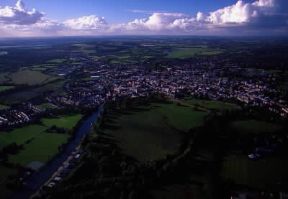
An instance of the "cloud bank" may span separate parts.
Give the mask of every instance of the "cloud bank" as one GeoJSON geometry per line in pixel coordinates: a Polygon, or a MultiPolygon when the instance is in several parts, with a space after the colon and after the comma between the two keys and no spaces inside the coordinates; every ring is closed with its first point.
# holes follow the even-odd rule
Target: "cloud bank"
{"type": "Polygon", "coordinates": [[[288,0],[258,0],[248,3],[243,0],[238,0],[232,5],[218,9],[209,13],[204,13],[200,11],[194,16],[187,15],[183,13],[156,12],[150,13],[148,17],[136,19],[122,24],[111,24],[106,21],[104,17],[92,15],[69,19],[65,21],[57,21],[45,18],[45,14],[35,9],[28,10],[22,1],[18,0],[15,6],[10,6],[0,7],[0,34],[3,36],[57,36],[64,35],[68,36],[73,35],[110,35],[149,34],[167,34],[200,35],[251,35],[268,34],[266,35],[280,34],[284,35],[288,33],[288,0]]]}
{"type": "Polygon", "coordinates": [[[26,10],[25,8],[25,4],[20,0],[16,3],[15,7],[6,6],[4,7],[0,7],[0,23],[2,24],[6,24],[25,25],[29,25],[34,24],[40,21],[44,14],[34,9],[33,9],[30,11],[26,10]]]}

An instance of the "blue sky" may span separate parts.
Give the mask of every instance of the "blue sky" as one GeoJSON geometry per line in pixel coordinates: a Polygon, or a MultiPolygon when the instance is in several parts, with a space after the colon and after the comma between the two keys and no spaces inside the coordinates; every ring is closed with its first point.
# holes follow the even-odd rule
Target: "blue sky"
{"type": "MultiPolygon", "coordinates": [[[[48,17],[59,20],[63,20],[68,19],[72,17],[78,17],[86,15],[93,15],[104,16],[108,21],[113,22],[124,22],[139,17],[145,17],[145,14],[141,13],[136,13],[130,12],[134,10],[139,10],[151,12],[179,12],[188,14],[193,15],[200,11],[205,12],[209,12],[235,3],[235,0],[25,0],[25,4],[26,4],[28,8],[36,8],[41,11],[46,13],[48,17]]],[[[0,3],[1,6],[8,5],[13,6],[17,0],[1,0],[0,3]]]]}
{"type": "Polygon", "coordinates": [[[0,36],[38,36],[83,35],[130,34],[174,34],[197,35],[259,35],[263,34],[268,35],[284,35],[288,33],[288,0],[0,0],[0,36]]]}

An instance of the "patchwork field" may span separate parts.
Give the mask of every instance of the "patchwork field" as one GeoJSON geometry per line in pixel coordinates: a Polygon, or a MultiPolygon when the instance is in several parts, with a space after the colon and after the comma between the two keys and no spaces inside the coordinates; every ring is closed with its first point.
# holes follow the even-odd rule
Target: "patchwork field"
{"type": "Polygon", "coordinates": [[[44,118],[42,121],[45,126],[52,126],[54,125],[61,128],[72,129],[82,117],[82,115],[78,114],[77,115],[67,116],[61,116],[57,118],[48,118],[50,119],[44,118]]]}
{"type": "Polygon", "coordinates": [[[8,104],[8,105],[16,103],[20,103],[24,101],[26,101],[48,92],[55,93],[57,93],[58,94],[63,92],[63,86],[65,82],[64,80],[57,80],[59,81],[54,81],[39,87],[31,88],[24,88],[23,90],[5,95],[1,96],[0,98],[0,102],[4,104],[8,104]]]}
{"type": "Polygon", "coordinates": [[[16,72],[11,74],[10,75],[11,81],[15,84],[20,84],[33,85],[37,85],[49,82],[50,81],[55,80],[55,77],[48,75],[38,71],[28,70],[20,70],[16,72]]]}
{"type": "Polygon", "coordinates": [[[236,109],[240,109],[240,107],[239,106],[235,104],[218,101],[201,100],[197,99],[188,99],[183,102],[183,103],[191,105],[195,107],[196,107],[208,110],[223,111],[231,111],[236,109]]]}
{"type": "Polygon", "coordinates": [[[9,108],[10,107],[2,104],[0,104],[0,110],[4,110],[9,108]]]}
{"type": "Polygon", "coordinates": [[[55,59],[47,61],[47,63],[52,64],[60,64],[65,62],[67,60],[65,59],[55,59]]]}
{"type": "Polygon", "coordinates": [[[171,51],[167,56],[167,58],[185,59],[194,57],[199,55],[202,56],[210,56],[217,55],[222,53],[222,50],[218,49],[215,49],[203,47],[194,47],[190,48],[176,48],[171,51]]]}
{"type": "Polygon", "coordinates": [[[49,103],[44,103],[36,106],[39,108],[45,110],[49,109],[53,109],[57,108],[57,106],[53,104],[49,103]]]}
{"type": "Polygon", "coordinates": [[[19,145],[23,145],[25,148],[15,155],[9,156],[9,161],[13,163],[18,164],[25,166],[31,162],[35,161],[39,161],[45,163],[55,155],[58,151],[58,147],[67,142],[68,137],[69,139],[69,134],[65,133],[65,134],[50,133],[46,132],[51,126],[56,126],[60,128],[72,129],[80,120],[82,117],[82,115],[79,114],[70,116],[64,116],[57,118],[47,118],[42,120],[43,125],[31,125],[24,127],[16,129],[10,132],[0,132],[0,149],[10,144],[15,143],[19,145]]]}
{"type": "Polygon", "coordinates": [[[66,134],[46,133],[43,130],[42,132],[38,132],[40,133],[34,137],[32,137],[29,141],[25,143],[24,148],[24,149],[20,151],[17,155],[10,156],[8,161],[15,164],[19,164],[23,166],[27,166],[30,163],[35,161],[43,163],[45,163],[50,160],[53,156],[59,152],[59,149],[58,149],[61,145],[66,143],[70,135],[66,134]]]}
{"type": "Polygon", "coordinates": [[[12,89],[16,87],[12,86],[0,86],[0,92],[6,91],[12,89]]]}

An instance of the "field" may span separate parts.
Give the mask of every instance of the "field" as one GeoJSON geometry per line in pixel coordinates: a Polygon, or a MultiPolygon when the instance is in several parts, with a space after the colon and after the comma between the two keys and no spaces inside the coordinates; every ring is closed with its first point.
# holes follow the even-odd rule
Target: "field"
{"type": "Polygon", "coordinates": [[[177,105],[175,103],[171,104],[153,104],[148,108],[141,108],[119,116],[112,121],[113,128],[106,128],[105,133],[113,136],[125,153],[141,161],[146,161],[164,158],[169,154],[172,154],[178,151],[181,142],[182,135],[190,129],[202,125],[204,118],[207,114],[206,112],[195,111],[191,108],[177,105]]]}
{"type": "Polygon", "coordinates": [[[55,77],[47,75],[43,73],[38,71],[28,70],[20,70],[16,72],[9,75],[13,83],[16,84],[34,85],[38,85],[49,82],[50,81],[55,80],[55,77]]]}
{"type": "Polygon", "coordinates": [[[230,126],[232,129],[238,132],[243,133],[272,133],[280,129],[282,127],[276,124],[266,122],[255,120],[245,120],[243,121],[236,121],[231,123],[230,126]]]}
{"type": "Polygon", "coordinates": [[[287,171],[288,164],[288,160],[275,157],[266,158],[262,160],[253,161],[249,160],[247,156],[232,156],[232,155],[225,158],[223,163],[222,176],[227,179],[232,179],[236,184],[245,185],[256,188],[263,188],[270,185],[275,184],[280,181],[281,181],[283,176],[288,176],[288,169],[287,171]]]}
{"type": "Polygon", "coordinates": [[[9,157],[9,161],[13,163],[18,164],[25,166],[31,162],[36,161],[42,162],[46,162],[58,152],[58,147],[67,142],[68,137],[69,139],[69,134],[65,134],[47,133],[46,130],[52,126],[56,126],[62,128],[72,129],[80,119],[81,119],[82,115],[75,115],[71,116],[62,116],[62,118],[53,119],[47,118],[42,120],[43,125],[31,125],[24,127],[16,129],[10,132],[1,132],[0,137],[0,149],[12,143],[16,143],[19,145],[23,145],[24,149],[17,154],[9,157]]]}
{"type": "Polygon", "coordinates": [[[66,81],[61,80],[57,80],[44,85],[39,87],[31,88],[25,88],[20,91],[1,96],[0,98],[0,102],[4,104],[8,104],[8,105],[16,103],[20,103],[31,99],[44,94],[44,93],[51,92],[51,96],[53,92],[58,94],[62,92],[63,92],[63,86],[65,82],[66,81]]]}
{"type": "Polygon", "coordinates": [[[30,142],[24,145],[24,150],[22,150],[16,155],[10,156],[8,161],[15,164],[19,164],[23,166],[27,166],[30,163],[34,161],[45,163],[50,160],[53,156],[59,152],[58,147],[67,142],[68,137],[70,136],[67,134],[58,134],[46,133],[42,131],[37,136],[33,137],[30,142]]]}
{"type": "Polygon", "coordinates": [[[16,87],[12,86],[0,86],[0,92],[6,91],[12,89],[16,87]]]}
{"type": "Polygon", "coordinates": [[[45,117],[42,121],[45,126],[52,126],[54,125],[58,127],[63,128],[69,129],[73,128],[78,121],[82,118],[82,115],[72,115],[70,116],[61,116],[58,118],[53,118],[45,119],[45,117]]]}
{"type": "Polygon", "coordinates": [[[45,110],[49,109],[53,109],[57,108],[57,106],[53,104],[49,103],[42,103],[44,104],[37,105],[37,109],[38,108],[45,110]]]}
{"type": "Polygon", "coordinates": [[[9,108],[9,106],[4,105],[0,104],[0,110],[4,110],[9,108]]]}
{"type": "Polygon", "coordinates": [[[194,47],[190,48],[176,48],[171,51],[168,55],[167,58],[185,59],[194,57],[199,55],[206,56],[210,56],[217,55],[222,53],[222,50],[218,49],[207,48],[199,47],[194,47]]]}
{"type": "Polygon", "coordinates": [[[193,106],[196,107],[208,110],[223,111],[229,111],[237,109],[241,109],[240,108],[238,105],[224,102],[218,101],[201,100],[195,99],[187,99],[185,102],[185,103],[193,106]]]}
{"type": "Polygon", "coordinates": [[[40,133],[44,131],[47,129],[43,126],[39,125],[29,125],[29,126],[18,128],[10,132],[1,132],[0,137],[0,149],[10,144],[15,143],[19,145],[24,144],[28,141],[42,134],[40,133]]]}
{"type": "Polygon", "coordinates": [[[60,64],[65,62],[67,60],[65,59],[55,59],[47,61],[47,63],[52,64],[60,64]]]}

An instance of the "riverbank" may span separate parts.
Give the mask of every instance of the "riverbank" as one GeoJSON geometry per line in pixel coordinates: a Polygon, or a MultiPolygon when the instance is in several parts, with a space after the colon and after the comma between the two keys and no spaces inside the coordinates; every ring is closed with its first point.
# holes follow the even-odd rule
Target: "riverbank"
{"type": "Polygon", "coordinates": [[[13,195],[11,198],[16,199],[28,199],[33,194],[39,190],[63,164],[72,154],[75,150],[81,143],[83,139],[86,135],[90,133],[91,128],[91,124],[97,121],[103,110],[103,104],[98,109],[83,121],[82,121],[80,125],[76,130],[75,134],[73,136],[60,153],[56,155],[53,159],[38,171],[32,174],[24,183],[24,187],[13,195]]]}

